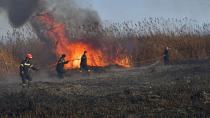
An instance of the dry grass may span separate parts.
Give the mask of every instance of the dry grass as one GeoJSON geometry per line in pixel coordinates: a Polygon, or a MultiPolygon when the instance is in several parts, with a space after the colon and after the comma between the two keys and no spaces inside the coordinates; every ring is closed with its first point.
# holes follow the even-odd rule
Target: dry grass
{"type": "Polygon", "coordinates": [[[12,55],[7,53],[5,50],[1,50],[0,53],[0,69],[1,67],[0,71],[1,69],[0,73],[1,77],[0,78],[1,79],[5,76],[3,75],[10,74],[11,71],[16,71],[16,69],[18,66],[16,62],[12,56],[12,55]]]}
{"type": "Polygon", "coordinates": [[[209,61],[205,62],[204,61],[198,62],[196,60],[197,64],[192,63],[188,65],[160,66],[155,67],[151,72],[150,68],[143,70],[139,68],[124,72],[122,70],[113,72],[119,76],[114,76],[110,73],[109,77],[93,79],[86,79],[75,81],[70,80],[62,83],[38,82],[34,83],[31,89],[26,90],[24,89],[19,92],[5,92],[0,98],[0,114],[3,118],[12,117],[30,118],[41,117],[45,117],[49,118],[54,117],[70,117],[74,118],[81,117],[99,117],[104,118],[109,117],[114,118],[119,117],[121,118],[134,117],[198,117],[203,118],[209,116],[210,95],[209,80],[210,75],[208,72],[210,68],[209,66],[209,61]]]}
{"type": "MultiPolygon", "coordinates": [[[[133,65],[139,65],[149,63],[153,63],[157,57],[161,57],[164,49],[166,46],[170,47],[171,58],[172,62],[176,61],[192,59],[203,59],[210,56],[210,51],[210,24],[203,24],[201,25],[190,19],[173,19],[153,18],[149,18],[151,19],[146,19],[141,22],[133,22],[111,23],[106,23],[102,25],[98,24],[94,24],[85,26],[80,26],[69,28],[69,37],[74,38],[91,40],[93,42],[99,42],[105,47],[109,46],[109,51],[112,56],[112,52],[118,52],[113,55],[119,56],[120,55],[129,57],[133,65]]],[[[50,44],[40,41],[34,33],[30,26],[27,26],[21,30],[14,30],[11,32],[9,32],[1,39],[5,41],[0,44],[0,49],[4,49],[6,53],[11,54],[14,59],[18,64],[27,52],[31,52],[34,56],[39,58],[34,58],[34,63],[43,68],[47,67],[56,61],[56,57],[50,44]]]]}
{"type": "MultiPolygon", "coordinates": [[[[17,30],[14,29],[13,31],[7,33],[5,37],[4,35],[1,40],[0,46],[2,59],[0,62],[4,64],[7,63],[11,64],[10,65],[7,71],[11,73],[17,73],[19,68],[18,67],[20,62],[24,59],[26,54],[28,53],[32,53],[34,57],[38,57],[33,59],[33,63],[39,67],[45,68],[46,67],[50,64],[55,61],[56,58],[51,48],[49,48],[48,44],[44,44],[46,43],[40,41],[33,33],[32,30],[25,28],[17,30]],[[27,30],[27,31],[24,30],[28,29],[27,30]]],[[[4,68],[2,68],[1,67],[0,72],[4,72],[4,68]]]]}

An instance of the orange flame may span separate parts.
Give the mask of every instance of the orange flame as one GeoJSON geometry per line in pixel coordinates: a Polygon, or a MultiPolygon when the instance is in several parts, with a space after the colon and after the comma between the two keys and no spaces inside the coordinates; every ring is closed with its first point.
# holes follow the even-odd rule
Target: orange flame
{"type": "Polygon", "coordinates": [[[116,64],[125,67],[130,67],[130,62],[128,57],[124,58],[117,58],[113,60],[109,61],[108,60],[107,56],[102,49],[98,49],[93,47],[91,44],[92,43],[85,43],[85,42],[80,40],[70,41],[66,34],[66,29],[64,24],[57,21],[50,15],[47,13],[46,13],[39,16],[38,15],[36,20],[43,25],[44,25],[45,31],[47,28],[47,32],[44,33],[56,44],[55,47],[55,52],[58,57],[63,54],[67,54],[66,59],[70,61],[71,62],[66,65],[66,68],[70,69],[79,68],[80,66],[80,59],[86,49],[87,53],[88,62],[87,62],[89,66],[98,66],[102,67],[107,66],[112,64],[116,64]]]}

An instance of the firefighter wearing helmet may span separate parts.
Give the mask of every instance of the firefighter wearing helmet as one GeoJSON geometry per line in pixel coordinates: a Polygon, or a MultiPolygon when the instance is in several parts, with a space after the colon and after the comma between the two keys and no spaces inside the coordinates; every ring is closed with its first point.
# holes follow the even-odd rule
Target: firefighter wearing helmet
{"type": "Polygon", "coordinates": [[[27,54],[25,59],[21,62],[20,67],[20,75],[22,79],[22,86],[25,87],[26,87],[28,83],[28,87],[30,87],[30,82],[31,84],[32,79],[30,75],[30,71],[31,69],[37,71],[39,70],[31,64],[30,61],[32,58],[32,54],[27,54]]]}

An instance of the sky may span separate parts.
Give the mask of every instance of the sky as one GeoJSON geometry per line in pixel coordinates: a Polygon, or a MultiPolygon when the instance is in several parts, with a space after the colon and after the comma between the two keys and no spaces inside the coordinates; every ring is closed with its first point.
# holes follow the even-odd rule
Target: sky
{"type": "Polygon", "coordinates": [[[210,22],[210,0],[89,0],[90,3],[95,10],[97,10],[102,19],[102,20],[115,21],[125,21],[129,20],[136,21],[142,20],[143,18],[150,17],[155,17],[176,18],[182,18],[187,17],[198,21],[199,22],[210,22]]]}
{"type": "MultiPolygon", "coordinates": [[[[103,21],[119,22],[128,21],[140,21],[145,18],[150,17],[154,17],[175,18],[182,18],[187,17],[196,20],[201,23],[205,22],[210,23],[210,0],[85,0],[80,0],[85,2],[82,4],[87,4],[91,7],[97,11],[103,21]]],[[[0,33],[4,33],[9,28],[9,24],[5,13],[4,12],[0,12],[0,33]]]]}

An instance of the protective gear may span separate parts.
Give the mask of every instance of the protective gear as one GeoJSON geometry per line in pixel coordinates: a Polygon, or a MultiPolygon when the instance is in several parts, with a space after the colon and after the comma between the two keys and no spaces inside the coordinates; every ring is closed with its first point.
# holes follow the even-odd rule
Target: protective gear
{"type": "Polygon", "coordinates": [[[63,54],[58,61],[57,63],[56,70],[59,78],[63,78],[64,77],[63,74],[65,73],[64,66],[64,65],[69,63],[69,61],[65,61],[65,57],[63,54]]]}
{"type": "Polygon", "coordinates": [[[21,75],[23,85],[28,83],[25,81],[30,81],[28,82],[32,81],[32,79],[30,75],[30,71],[31,69],[34,70],[38,71],[38,69],[33,66],[30,62],[30,58],[28,57],[26,57],[26,59],[22,61],[19,68],[20,72],[20,77],[21,75]]]}
{"type": "Polygon", "coordinates": [[[87,56],[86,55],[87,51],[84,51],[84,53],[81,58],[80,67],[81,70],[88,71],[89,69],[88,70],[87,60],[87,56]]]}
{"type": "Polygon", "coordinates": [[[32,59],[33,55],[32,57],[32,53],[31,55],[30,53],[26,55],[27,58],[32,59]]]}

